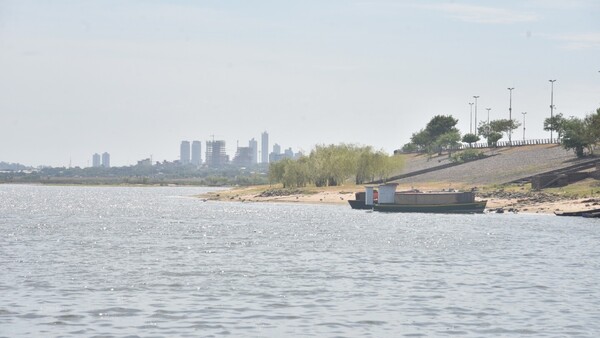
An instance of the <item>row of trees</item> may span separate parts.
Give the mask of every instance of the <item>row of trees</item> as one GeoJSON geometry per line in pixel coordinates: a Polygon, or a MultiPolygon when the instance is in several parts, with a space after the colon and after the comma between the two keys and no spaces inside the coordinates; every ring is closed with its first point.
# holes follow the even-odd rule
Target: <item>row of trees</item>
{"type": "MultiPolygon", "coordinates": [[[[490,146],[495,146],[499,140],[521,126],[517,120],[502,119],[494,120],[489,122],[481,121],[477,129],[478,135],[470,133],[461,136],[456,126],[458,120],[449,115],[437,115],[430,120],[424,129],[412,134],[411,141],[403,146],[402,150],[406,152],[415,151],[422,151],[430,154],[446,150],[450,153],[452,149],[457,147],[461,141],[470,145],[484,138],[490,146]]],[[[568,150],[573,150],[578,157],[593,154],[595,145],[600,144],[600,107],[596,112],[588,115],[584,118],[571,117],[565,118],[561,113],[544,120],[544,131],[555,131],[563,147],[568,150]]]]}
{"type": "Polygon", "coordinates": [[[600,108],[598,108],[595,113],[589,114],[584,118],[571,117],[566,118],[561,114],[557,114],[551,118],[547,118],[544,122],[544,130],[549,131],[556,131],[563,147],[568,150],[573,150],[578,157],[582,157],[588,154],[593,154],[595,145],[600,144],[600,108]]]}
{"type": "Polygon", "coordinates": [[[494,120],[489,122],[483,121],[478,126],[478,135],[470,133],[465,134],[462,138],[460,133],[456,127],[458,120],[450,115],[436,115],[427,123],[426,127],[418,132],[412,134],[411,141],[403,146],[403,151],[423,151],[428,153],[441,152],[445,150],[450,151],[462,142],[470,144],[477,142],[483,137],[487,140],[488,144],[492,146],[506,134],[519,127],[520,123],[514,120],[504,119],[494,120]]]}
{"type": "Polygon", "coordinates": [[[385,180],[392,174],[400,170],[403,163],[401,157],[388,155],[382,151],[376,151],[370,146],[360,146],[344,144],[316,146],[308,156],[303,156],[296,160],[286,159],[269,164],[269,183],[282,183],[285,188],[298,187],[304,187],[310,184],[320,187],[340,185],[350,179],[354,179],[356,184],[361,184],[378,179],[385,180]]]}

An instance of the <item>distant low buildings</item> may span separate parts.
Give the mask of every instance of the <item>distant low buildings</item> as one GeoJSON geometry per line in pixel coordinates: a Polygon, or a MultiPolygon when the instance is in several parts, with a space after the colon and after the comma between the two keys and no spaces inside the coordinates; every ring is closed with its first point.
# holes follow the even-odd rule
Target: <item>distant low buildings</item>
{"type": "Polygon", "coordinates": [[[281,160],[287,158],[291,159],[295,159],[299,158],[302,154],[300,152],[298,153],[294,153],[291,147],[287,149],[282,153],[281,154],[281,149],[280,145],[274,143],[273,150],[269,155],[269,160],[271,163],[280,161],[281,160]]]}
{"type": "Polygon", "coordinates": [[[147,159],[140,160],[137,162],[137,166],[143,166],[148,167],[152,166],[152,162],[151,158],[145,158],[147,159]]]}

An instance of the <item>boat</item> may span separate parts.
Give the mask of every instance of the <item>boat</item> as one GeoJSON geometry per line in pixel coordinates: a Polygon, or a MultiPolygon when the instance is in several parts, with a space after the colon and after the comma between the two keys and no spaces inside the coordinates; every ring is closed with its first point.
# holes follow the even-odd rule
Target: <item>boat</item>
{"type": "Polygon", "coordinates": [[[367,191],[363,192],[359,192],[355,193],[355,199],[353,200],[347,200],[350,205],[352,209],[369,210],[373,209],[373,204],[377,202],[378,200],[378,192],[375,190],[373,191],[371,196],[372,196],[371,200],[367,203],[366,195],[367,197],[368,188],[367,191]]]}
{"type": "Polygon", "coordinates": [[[459,191],[453,190],[425,192],[414,190],[395,192],[398,184],[394,183],[387,183],[379,186],[378,202],[373,204],[373,210],[383,212],[410,212],[433,213],[480,213],[484,212],[487,202],[486,200],[480,201],[475,201],[475,193],[472,191],[459,191]]]}
{"type": "Polygon", "coordinates": [[[600,218],[600,212],[584,212],[581,216],[585,218],[600,218]]]}
{"type": "Polygon", "coordinates": [[[600,213],[600,209],[592,209],[590,210],[581,211],[567,212],[555,212],[554,214],[557,216],[584,216],[585,214],[592,213],[600,213]]]}

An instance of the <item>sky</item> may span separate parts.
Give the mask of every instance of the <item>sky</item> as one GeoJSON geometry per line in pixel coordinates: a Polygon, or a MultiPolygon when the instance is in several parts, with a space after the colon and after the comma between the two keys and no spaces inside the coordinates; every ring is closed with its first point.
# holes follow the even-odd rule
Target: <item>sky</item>
{"type": "MultiPolygon", "coordinates": [[[[156,161],[178,159],[181,140],[203,140],[217,139],[227,141],[227,153],[233,158],[237,144],[247,146],[251,137],[259,141],[262,131],[268,131],[271,145],[309,152],[315,145],[346,143],[372,146],[390,153],[407,142],[437,114],[455,116],[461,133],[468,133],[473,119],[469,103],[478,94],[477,120],[487,120],[487,108],[491,108],[490,119],[509,118],[509,86],[512,90],[512,117],[522,123],[525,111],[526,138],[548,138],[541,125],[550,114],[551,78],[554,82],[554,113],[582,117],[600,108],[600,0],[441,1],[341,0],[268,1],[264,0],[167,1],[155,0],[56,1],[0,0],[0,160],[34,166],[90,166],[93,153],[110,152],[112,166],[130,165],[150,156],[156,161]]],[[[513,139],[522,139],[521,127],[513,133],[513,139]]]]}

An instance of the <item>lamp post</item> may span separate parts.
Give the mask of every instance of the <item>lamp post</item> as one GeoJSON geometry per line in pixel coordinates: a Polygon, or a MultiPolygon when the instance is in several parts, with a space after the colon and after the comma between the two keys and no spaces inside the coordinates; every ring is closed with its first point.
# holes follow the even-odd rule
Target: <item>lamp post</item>
{"type": "Polygon", "coordinates": [[[525,141],[525,129],[526,131],[525,122],[525,114],[526,116],[527,112],[522,112],[523,116],[523,141],[525,141]]]}
{"type": "Polygon", "coordinates": [[[550,143],[553,143],[553,131],[554,127],[553,114],[554,105],[553,104],[553,85],[556,80],[556,79],[552,80],[548,80],[551,84],[551,100],[550,111],[551,115],[550,126],[551,127],[550,130],[551,135],[550,136],[550,143]]]}
{"type": "Polygon", "coordinates": [[[472,135],[472,127],[473,125],[472,126],[473,119],[472,121],[473,115],[472,117],[473,113],[473,104],[474,104],[473,102],[469,102],[470,108],[470,132],[472,135]]]}
{"type": "Polygon", "coordinates": [[[488,136],[489,138],[490,130],[490,112],[491,108],[486,108],[487,112],[487,130],[488,136]]]}
{"type": "Polygon", "coordinates": [[[478,135],[477,128],[477,99],[480,97],[478,96],[473,96],[473,97],[475,100],[474,105],[475,103],[475,135],[478,135]]]}
{"type": "MultiPolygon", "coordinates": [[[[512,90],[515,88],[513,87],[511,88],[507,88],[509,91],[509,120],[512,124],[512,90]]],[[[509,135],[509,145],[512,145],[511,140],[512,133],[512,129],[510,129],[509,132],[508,137],[509,135]]]]}

